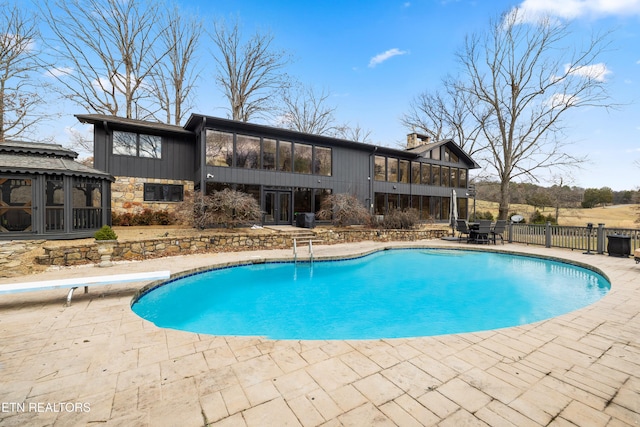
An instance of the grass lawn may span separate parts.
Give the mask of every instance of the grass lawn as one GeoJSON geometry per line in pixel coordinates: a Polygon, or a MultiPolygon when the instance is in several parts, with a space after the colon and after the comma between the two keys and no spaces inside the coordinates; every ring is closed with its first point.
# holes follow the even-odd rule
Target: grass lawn
{"type": "MultiPolygon", "coordinates": [[[[574,226],[583,226],[590,222],[594,224],[603,223],[608,227],[631,228],[640,228],[640,223],[635,222],[640,215],[640,205],[636,204],[630,204],[628,205],[617,205],[587,209],[578,208],[566,209],[560,209],[559,218],[559,225],[574,226]]],[[[498,203],[478,200],[476,202],[476,212],[481,212],[490,211],[496,218],[498,214],[498,203]]],[[[528,220],[535,210],[532,206],[520,204],[512,204],[510,211],[520,213],[528,220]]],[[[550,214],[555,216],[555,210],[552,208],[547,208],[541,211],[545,216],[550,214]]],[[[472,215],[472,201],[470,204],[470,212],[472,215]]]]}

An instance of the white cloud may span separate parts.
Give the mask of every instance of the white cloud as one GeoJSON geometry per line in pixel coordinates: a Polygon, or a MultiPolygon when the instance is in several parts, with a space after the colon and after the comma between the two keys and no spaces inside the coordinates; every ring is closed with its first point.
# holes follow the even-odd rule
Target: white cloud
{"type": "Polygon", "coordinates": [[[574,19],[583,17],[598,18],[609,16],[621,16],[640,15],[640,0],[524,0],[518,7],[519,11],[524,21],[531,21],[543,15],[548,15],[565,19],[574,19]]]}
{"type": "Polygon", "coordinates": [[[388,50],[373,57],[370,61],[368,67],[372,68],[391,58],[395,56],[407,54],[407,51],[403,51],[397,48],[393,48],[388,50]]]}
{"type": "Polygon", "coordinates": [[[579,99],[573,95],[565,94],[555,94],[547,100],[547,105],[553,108],[561,108],[575,104],[579,99]]]}
{"type": "Polygon", "coordinates": [[[572,74],[589,78],[591,78],[599,82],[603,82],[606,81],[607,76],[613,72],[608,69],[604,63],[599,63],[595,64],[583,66],[579,66],[572,70],[569,69],[569,64],[565,65],[565,72],[569,72],[572,74]]]}
{"type": "Polygon", "coordinates": [[[67,67],[55,67],[49,70],[47,70],[44,74],[45,76],[50,77],[58,77],[66,75],[70,75],[74,73],[74,72],[73,68],[67,67]]]}

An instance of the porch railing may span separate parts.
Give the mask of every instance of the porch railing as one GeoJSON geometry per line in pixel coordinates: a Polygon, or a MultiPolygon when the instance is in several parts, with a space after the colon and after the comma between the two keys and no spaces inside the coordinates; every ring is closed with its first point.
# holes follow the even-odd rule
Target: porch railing
{"type": "Polygon", "coordinates": [[[508,227],[507,238],[509,242],[537,245],[548,247],[556,247],[589,251],[602,254],[607,251],[608,236],[615,235],[622,235],[630,238],[631,252],[640,247],[640,229],[614,228],[608,228],[602,223],[595,226],[561,226],[548,223],[543,225],[531,224],[519,224],[511,223],[508,227]]]}

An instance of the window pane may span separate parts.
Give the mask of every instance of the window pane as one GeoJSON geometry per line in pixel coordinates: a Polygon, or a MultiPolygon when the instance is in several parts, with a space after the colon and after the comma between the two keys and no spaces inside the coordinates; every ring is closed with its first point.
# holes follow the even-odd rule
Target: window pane
{"type": "Polygon", "coordinates": [[[262,168],[266,170],[276,170],[276,140],[264,138],[263,141],[263,147],[262,168]]]}
{"type": "Polygon", "coordinates": [[[420,179],[420,163],[416,162],[412,162],[411,165],[411,172],[412,176],[411,179],[411,183],[413,183],[417,184],[421,182],[420,179]]]}
{"type": "Polygon", "coordinates": [[[374,173],[374,179],[377,181],[386,181],[386,158],[382,156],[375,156],[374,173]]]}
{"type": "Polygon", "coordinates": [[[222,166],[227,167],[232,165],[233,143],[233,134],[231,133],[208,130],[206,132],[206,164],[209,166],[222,166]]]}
{"type": "Polygon", "coordinates": [[[315,155],[314,174],[317,174],[325,176],[332,176],[332,149],[324,147],[315,147],[315,155]]]}
{"type": "Polygon", "coordinates": [[[294,192],[294,213],[308,212],[312,212],[311,202],[312,190],[308,188],[296,188],[294,192]]]}
{"type": "Polygon", "coordinates": [[[420,183],[423,184],[427,185],[431,184],[431,168],[429,164],[424,164],[424,162],[421,166],[421,179],[420,183]]]}
{"type": "Polygon", "coordinates": [[[429,196],[422,196],[422,202],[421,206],[420,217],[422,220],[426,220],[431,219],[431,210],[430,205],[431,197],[429,196]]]}
{"type": "Polygon", "coordinates": [[[459,169],[451,167],[453,168],[449,169],[451,170],[450,177],[451,175],[450,186],[453,187],[459,187],[459,169]]]}
{"type": "Polygon", "coordinates": [[[260,166],[260,138],[246,135],[236,134],[236,166],[241,168],[258,169],[260,166]]]}
{"type": "Polygon", "coordinates": [[[388,158],[388,181],[391,182],[398,182],[398,159],[388,158]]]}
{"type": "Polygon", "coordinates": [[[437,186],[441,185],[440,184],[440,166],[436,165],[432,165],[432,185],[437,186]]]}
{"type": "Polygon", "coordinates": [[[442,166],[441,169],[441,186],[442,186],[449,187],[450,175],[449,167],[447,166],[442,166]]]}
{"type": "Polygon", "coordinates": [[[315,210],[316,214],[321,209],[322,203],[327,197],[331,195],[332,190],[330,189],[317,189],[313,191],[315,192],[314,193],[315,201],[314,199],[315,206],[315,210]]]}
{"type": "Polygon", "coordinates": [[[165,201],[178,202],[183,201],[184,185],[162,184],[144,183],[144,201],[165,201]]]}
{"type": "Polygon", "coordinates": [[[449,161],[453,163],[458,163],[459,161],[458,155],[457,157],[452,151],[448,150],[449,152],[449,161]]]}
{"type": "Polygon", "coordinates": [[[285,141],[279,141],[278,158],[278,170],[282,171],[291,172],[292,170],[292,143],[285,141]]]}
{"type": "Polygon", "coordinates": [[[386,194],[384,193],[375,193],[375,198],[374,211],[376,215],[384,215],[386,212],[386,194]]]}
{"type": "Polygon", "coordinates": [[[459,187],[463,188],[467,188],[467,170],[465,169],[460,169],[459,176],[459,187]]]}
{"type": "Polygon", "coordinates": [[[409,181],[409,161],[405,160],[400,160],[399,165],[399,173],[398,182],[404,183],[408,183],[409,181]]]}
{"type": "Polygon", "coordinates": [[[311,145],[295,143],[294,148],[294,154],[295,158],[294,163],[294,171],[298,173],[311,174],[312,147],[311,145]]]}
{"type": "Polygon", "coordinates": [[[140,134],[139,137],[139,156],[142,157],[161,159],[161,137],[159,136],[140,134]]]}
{"type": "Polygon", "coordinates": [[[113,154],[120,155],[137,156],[137,134],[128,132],[114,131],[113,134],[113,154]]]}

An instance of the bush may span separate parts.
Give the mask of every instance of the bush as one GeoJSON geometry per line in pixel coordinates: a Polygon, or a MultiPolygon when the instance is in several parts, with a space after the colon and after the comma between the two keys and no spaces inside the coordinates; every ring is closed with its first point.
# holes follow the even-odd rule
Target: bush
{"type": "Polygon", "coordinates": [[[389,229],[413,229],[419,221],[419,214],[417,210],[412,208],[404,209],[405,210],[395,209],[388,213],[379,224],[382,228],[389,229]]]}
{"type": "Polygon", "coordinates": [[[172,213],[166,210],[154,210],[147,208],[138,213],[133,213],[127,212],[120,214],[112,214],[112,224],[118,226],[136,226],[159,225],[170,225],[176,223],[176,216],[172,213]]]}
{"type": "Polygon", "coordinates": [[[320,209],[317,214],[317,217],[322,220],[331,220],[335,226],[341,226],[360,224],[366,224],[370,222],[370,214],[367,208],[353,195],[343,193],[338,194],[333,194],[323,199],[320,209]]]}
{"type": "Polygon", "coordinates": [[[475,220],[479,220],[483,219],[485,220],[489,220],[493,221],[495,219],[494,218],[493,214],[489,211],[484,211],[486,212],[477,212],[475,218],[475,220]]]}
{"type": "Polygon", "coordinates": [[[194,226],[201,228],[216,226],[224,226],[230,228],[240,225],[247,225],[252,223],[261,222],[263,213],[257,200],[249,194],[229,189],[225,189],[220,191],[216,191],[195,202],[192,209],[194,221],[194,226]]]}
{"type": "Polygon", "coordinates": [[[112,228],[108,225],[104,225],[99,230],[94,233],[94,236],[95,240],[117,240],[117,235],[112,228]]]}
{"type": "Polygon", "coordinates": [[[545,216],[538,210],[536,210],[530,219],[530,223],[535,224],[547,224],[545,223],[549,222],[552,224],[556,224],[555,217],[551,214],[545,216]]]}

